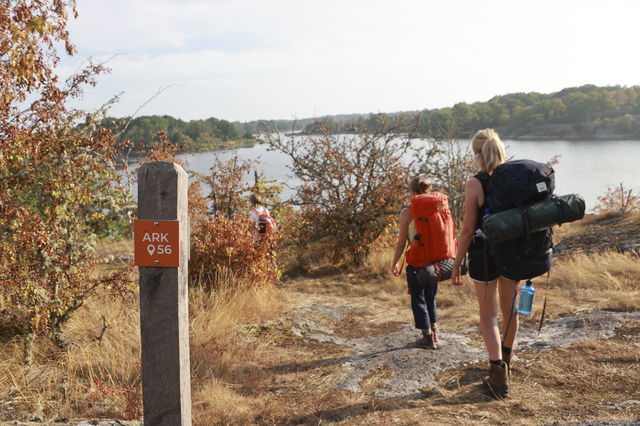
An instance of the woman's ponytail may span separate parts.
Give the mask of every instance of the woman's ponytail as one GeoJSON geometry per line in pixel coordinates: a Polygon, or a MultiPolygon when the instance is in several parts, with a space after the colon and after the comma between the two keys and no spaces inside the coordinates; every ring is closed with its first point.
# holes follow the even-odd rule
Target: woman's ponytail
{"type": "Polygon", "coordinates": [[[431,185],[427,183],[426,179],[422,177],[415,177],[410,183],[409,187],[410,191],[411,191],[417,194],[423,194],[429,192],[431,189],[431,185]]]}
{"type": "Polygon", "coordinates": [[[478,161],[478,165],[481,170],[487,173],[491,174],[497,166],[505,162],[506,158],[506,154],[503,143],[498,134],[494,129],[488,128],[479,131],[472,137],[472,147],[478,161]]]}

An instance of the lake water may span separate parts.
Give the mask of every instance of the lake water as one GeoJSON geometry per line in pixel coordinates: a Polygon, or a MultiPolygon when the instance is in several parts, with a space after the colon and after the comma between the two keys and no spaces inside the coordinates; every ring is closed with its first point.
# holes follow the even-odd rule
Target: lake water
{"type": "MultiPolygon", "coordinates": [[[[556,194],[578,193],[585,198],[588,212],[597,204],[597,197],[604,194],[609,186],[616,186],[622,182],[626,188],[633,188],[636,193],[640,190],[640,141],[539,141],[505,140],[508,156],[514,159],[526,158],[547,163],[554,155],[559,155],[559,161],[554,167],[556,174],[556,194]]],[[[288,185],[283,198],[288,198],[293,194],[297,181],[288,168],[290,161],[285,155],[277,152],[270,151],[265,143],[253,147],[230,150],[179,155],[179,158],[188,162],[188,168],[207,174],[215,156],[223,160],[231,158],[237,153],[240,158],[256,160],[260,161],[257,167],[266,177],[288,185]]],[[[252,181],[253,175],[247,177],[247,181],[252,181]]]]}

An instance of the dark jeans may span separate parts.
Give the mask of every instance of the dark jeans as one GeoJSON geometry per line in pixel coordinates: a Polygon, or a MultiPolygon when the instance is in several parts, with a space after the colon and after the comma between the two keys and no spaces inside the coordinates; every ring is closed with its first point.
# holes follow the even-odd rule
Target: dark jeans
{"type": "Polygon", "coordinates": [[[406,273],[409,291],[411,296],[411,305],[414,317],[415,325],[416,329],[424,329],[428,330],[435,326],[437,320],[436,297],[438,283],[423,285],[419,284],[416,275],[416,268],[408,264],[406,269],[406,273]]]}

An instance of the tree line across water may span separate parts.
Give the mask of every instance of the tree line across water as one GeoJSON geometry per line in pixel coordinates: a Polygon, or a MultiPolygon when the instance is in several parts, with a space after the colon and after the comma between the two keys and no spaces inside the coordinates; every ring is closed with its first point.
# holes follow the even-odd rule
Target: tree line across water
{"type": "MultiPolygon", "coordinates": [[[[185,121],[168,116],[142,116],[130,121],[120,136],[148,148],[152,146],[160,132],[166,133],[168,141],[175,144],[183,144],[185,150],[200,151],[234,147],[253,143],[255,135],[278,131],[311,134],[318,134],[327,131],[331,133],[351,133],[355,131],[377,131],[385,125],[391,125],[405,131],[415,130],[420,137],[467,137],[475,130],[488,127],[497,128],[504,137],[511,138],[556,139],[640,139],[640,86],[616,86],[598,87],[591,84],[579,87],[567,88],[555,93],[547,94],[533,92],[508,94],[494,97],[487,102],[459,103],[451,107],[410,112],[337,115],[296,120],[260,120],[245,122],[232,122],[215,118],[201,120],[185,121]]],[[[116,128],[126,121],[108,117],[102,125],[116,128]]]]}
{"type": "Polygon", "coordinates": [[[640,138],[640,86],[615,86],[599,87],[592,84],[579,87],[567,88],[555,93],[545,94],[535,92],[511,94],[496,96],[485,102],[459,103],[452,107],[408,112],[343,115],[284,122],[280,121],[256,121],[242,124],[243,129],[253,132],[267,131],[276,126],[280,129],[296,129],[304,133],[318,133],[322,128],[334,133],[347,133],[355,128],[376,131],[386,125],[399,125],[407,130],[414,126],[418,135],[428,137],[468,137],[477,129],[490,127],[497,128],[504,137],[513,138],[523,137],[557,139],[640,138]]]}
{"type": "Polygon", "coordinates": [[[138,151],[148,149],[155,145],[158,139],[158,134],[163,133],[167,141],[181,146],[181,150],[196,151],[209,151],[218,149],[229,148],[251,144],[255,142],[254,136],[237,125],[228,121],[215,118],[210,118],[203,120],[184,121],[167,115],[160,116],[142,116],[129,120],[110,117],[102,120],[101,127],[113,130],[118,136],[119,141],[126,139],[131,140],[138,151]]]}

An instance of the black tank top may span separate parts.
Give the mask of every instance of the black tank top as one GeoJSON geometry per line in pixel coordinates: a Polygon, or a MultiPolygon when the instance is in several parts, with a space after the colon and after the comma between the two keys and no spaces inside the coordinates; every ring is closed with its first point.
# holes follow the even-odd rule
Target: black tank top
{"type": "MultiPolygon", "coordinates": [[[[480,172],[473,176],[473,177],[479,180],[482,186],[483,192],[483,204],[478,208],[477,215],[477,219],[475,229],[481,228],[482,224],[483,217],[489,212],[487,200],[488,192],[488,188],[490,176],[485,172],[480,172]]],[[[476,248],[483,247],[483,241],[479,238],[473,238],[472,242],[471,247],[476,248]]]]}

